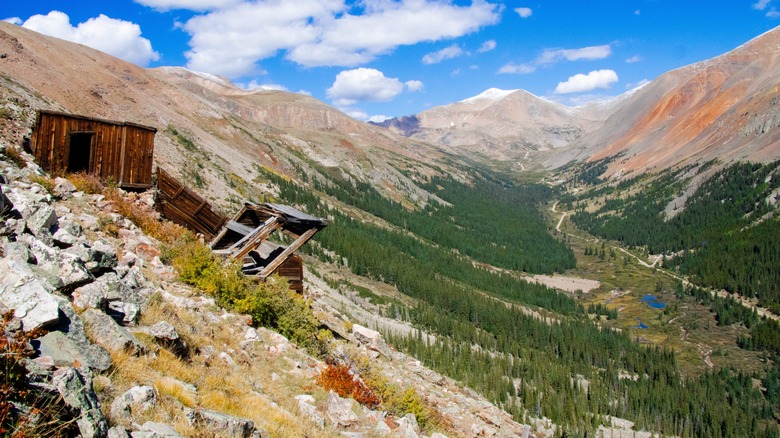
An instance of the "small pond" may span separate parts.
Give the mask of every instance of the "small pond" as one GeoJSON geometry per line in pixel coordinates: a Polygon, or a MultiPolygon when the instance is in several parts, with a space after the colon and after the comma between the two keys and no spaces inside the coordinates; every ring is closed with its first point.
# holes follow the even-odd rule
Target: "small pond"
{"type": "Polygon", "coordinates": [[[651,307],[658,309],[664,309],[666,306],[666,304],[660,301],[658,301],[658,297],[655,295],[650,294],[646,294],[642,299],[641,301],[645,303],[651,307]]]}

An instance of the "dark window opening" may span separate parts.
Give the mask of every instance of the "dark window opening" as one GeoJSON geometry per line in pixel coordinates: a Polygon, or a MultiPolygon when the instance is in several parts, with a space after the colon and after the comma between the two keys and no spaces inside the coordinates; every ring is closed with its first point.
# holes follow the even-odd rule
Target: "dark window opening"
{"type": "Polygon", "coordinates": [[[90,172],[90,159],[93,133],[74,133],[70,135],[70,144],[68,160],[68,166],[67,170],[69,173],[80,172],[90,172]]]}

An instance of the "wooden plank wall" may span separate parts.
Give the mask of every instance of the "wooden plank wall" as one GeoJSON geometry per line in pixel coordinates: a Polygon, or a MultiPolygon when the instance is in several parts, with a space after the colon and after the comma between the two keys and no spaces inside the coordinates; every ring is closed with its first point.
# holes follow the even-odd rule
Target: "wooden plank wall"
{"type": "Polygon", "coordinates": [[[61,174],[67,171],[69,163],[70,133],[87,132],[94,133],[92,141],[93,152],[88,172],[97,176],[104,181],[112,178],[120,187],[133,188],[150,188],[152,184],[152,165],[155,130],[148,128],[111,122],[59,113],[40,112],[31,140],[35,161],[46,171],[52,174],[61,174]],[[126,150],[123,161],[123,145],[126,150]]]}
{"type": "Polygon", "coordinates": [[[153,153],[155,132],[148,129],[129,124],[125,124],[124,129],[124,133],[125,153],[121,160],[120,179],[120,186],[127,187],[149,188],[152,184],[153,170],[153,153]]]}
{"type": "Polygon", "coordinates": [[[291,289],[299,293],[303,293],[303,262],[302,257],[296,254],[293,254],[274,272],[287,279],[291,289]]]}
{"type": "Polygon", "coordinates": [[[207,240],[213,239],[227,221],[228,218],[213,210],[210,204],[193,191],[187,188],[165,171],[158,167],[157,172],[158,205],[162,214],[170,220],[193,231],[203,234],[207,240]]]}

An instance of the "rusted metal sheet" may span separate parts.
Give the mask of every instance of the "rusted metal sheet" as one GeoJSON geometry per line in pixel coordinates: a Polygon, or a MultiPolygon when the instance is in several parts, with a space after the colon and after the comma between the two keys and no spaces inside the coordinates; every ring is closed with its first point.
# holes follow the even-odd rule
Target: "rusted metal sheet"
{"type": "Polygon", "coordinates": [[[111,180],[120,187],[129,188],[147,189],[152,187],[152,166],[154,143],[156,128],[124,122],[120,122],[58,112],[40,110],[38,114],[31,138],[31,146],[35,160],[45,171],[55,175],[81,171],[98,176],[103,181],[111,180]]]}
{"type": "Polygon", "coordinates": [[[207,240],[212,240],[220,231],[227,221],[227,217],[214,210],[208,202],[193,191],[186,187],[158,166],[156,174],[157,190],[157,201],[158,207],[162,214],[170,220],[195,232],[203,234],[207,240]]]}

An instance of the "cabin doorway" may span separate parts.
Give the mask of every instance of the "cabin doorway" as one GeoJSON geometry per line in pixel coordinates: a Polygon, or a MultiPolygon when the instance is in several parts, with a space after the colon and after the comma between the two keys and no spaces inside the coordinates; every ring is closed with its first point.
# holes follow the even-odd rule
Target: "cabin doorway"
{"type": "Polygon", "coordinates": [[[93,132],[79,132],[77,133],[71,133],[69,140],[70,140],[67,171],[70,173],[81,172],[90,172],[90,164],[92,153],[92,141],[94,134],[93,132]]]}

